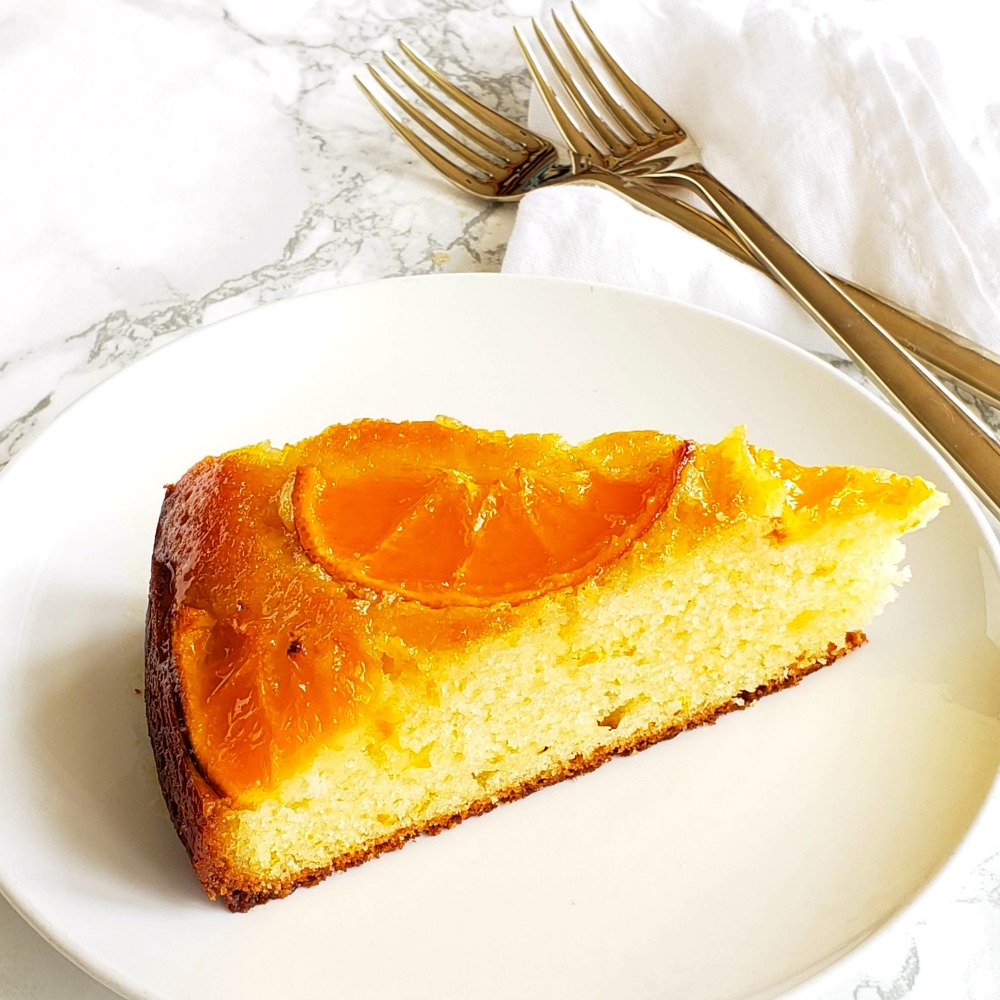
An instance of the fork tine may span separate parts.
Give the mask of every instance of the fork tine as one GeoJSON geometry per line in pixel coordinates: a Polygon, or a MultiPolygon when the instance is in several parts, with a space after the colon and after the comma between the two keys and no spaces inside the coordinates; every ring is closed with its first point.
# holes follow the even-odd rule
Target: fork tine
{"type": "Polygon", "coordinates": [[[412,62],[445,93],[460,106],[507,140],[520,145],[530,152],[536,152],[546,147],[546,141],[531,131],[520,126],[484,105],[456,86],[413,51],[407,44],[400,40],[397,44],[411,62],[412,62]]]}
{"type": "Polygon", "coordinates": [[[602,141],[615,156],[623,156],[628,150],[628,146],[607,125],[598,111],[592,106],[566,69],[549,40],[536,20],[531,21],[536,37],[546,56],[569,96],[585,119],[589,122],[602,141]]]}
{"type": "Polygon", "coordinates": [[[629,98],[653,125],[668,132],[674,132],[681,137],[685,136],[684,131],[676,121],[640,87],[633,81],[609,54],[577,7],[575,2],[571,2],[571,8],[596,53],[609,73],[627,94],[629,98]]]}
{"type": "Polygon", "coordinates": [[[518,30],[515,26],[514,31],[515,37],[531,76],[542,95],[545,104],[552,116],[564,140],[570,148],[598,163],[603,162],[603,153],[590,140],[585,134],[578,129],[566,113],[553,89],[541,72],[529,48],[518,30]]]}
{"type": "Polygon", "coordinates": [[[614,118],[616,124],[631,138],[637,142],[648,142],[653,136],[637,122],[633,115],[612,96],[593,69],[589,61],[583,54],[557,14],[553,10],[551,17],[567,48],[594,91],[614,118]]]}
{"type": "Polygon", "coordinates": [[[493,185],[474,176],[444,156],[391,114],[356,75],[355,82],[380,114],[387,122],[417,153],[455,185],[485,197],[491,197],[494,193],[493,185]]]}
{"type": "Polygon", "coordinates": [[[383,57],[389,66],[411,90],[420,96],[422,100],[457,130],[497,157],[507,162],[511,162],[512,149],[481,130],[460,115],[412,78],[388,53],[383,53],[383,57]]]}
{"type": "Polygon", "coordinates": [[[417,107],[397,93],[373,66],[368,66],[370,73],[394,102],[448,150],[485,174],[492,176],[498,165],[467,146],[445,130],[417,107]]]}

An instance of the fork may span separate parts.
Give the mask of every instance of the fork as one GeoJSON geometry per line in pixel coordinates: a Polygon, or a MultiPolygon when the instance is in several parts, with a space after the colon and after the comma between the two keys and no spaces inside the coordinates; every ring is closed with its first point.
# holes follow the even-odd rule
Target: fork
{"type": "MultiPolygon", "coordinates": [[[[619,160],[634,176],[612,172],[603,165],[577,157],[572,165],[559,163],[557,150],[545,139],[499,115],[454,86],[401,42],[400,49],[440,90],[480,124],[498,133],[503,142],[462,116],[413,79],[396,61],[386,54],[387,64],[405,85],[457,131],[479,147],[480,152],[454,136],[400,94],[371,66],[372,75],[389,97],[431,137],[468,167],[448,158],[392,115],[358,79],[358,84],[392,128],[406,140],[416,152],[461,189],[485,198],[512,201],[539,187],[558,183],[587,182],[602,184],[693,230],[696,223],[713,242],[727,244],[730,251],[746,255],[750,246],[758,262],[774,272],[772,263],[731,219],[733,211],[742,219],[758,220],[750,228],[782,246],[785,242],[718,183],[708,192],[721,202],[723,219],[741,236],[735,237],[721,223],[649,186],[649,177],[680,182],[682,169],[690,170],[690,181],[708,173],[694,157],[687,163],[676,158],[676,146],[690,153],[694,145],[674,122],[673,145],[665,141],[655,154],[619,160]]],[[[994,515],[1000,517],[1000,448],[981,425],[949,396],[826,277],[805,262],[805,279],[811,282],[809,295],[820,300],[810,307],[814,315],[830,305],[830,295],[839,313],[838,326],[825,326],[866,373],[898,404],[947,462],[955,468],[994,515]],[[864,361],[853,345],[859,343],[875,364],[864,361]],[[850,319],[843,329],[845,310],[850,319]]],[[[554,113],[562,112],[561,128],[571,124],[551,87],[542,90],[554,113]]],[[[779,271],[779,279],[786,287],[802,277],[794,267],[791,281],[779,271]]],[[[529,67],[539,82],[545,79],[529,53],[529,67]]],[[[884,307],[879,300],[865,293],[873,311],[884,307]]],[[[940,337],[917,322],[926,339],[940,337]]],[[[662,124],[674,121],[663,109],[659,109],[662,124]]],[[[646,117],[649,129],[658,127],[646,117]]]]}
{"type": "Polygon", "coordinates": [[[610,92],[558,18],[554,18],[578,76],[588,81],[590,100],[536,21],[531,22],[546,58],[588,131],[579,128],[522,38],[515,32],[530,72],[564,139],[591,170],[611,172],[677,185],[702,199],[777,282],[783,286],[898,408],[995,516],[1000,516],[1000,446],[987,429],[842,290],[706,168],[696,142],[666,110],[624,73],[574,6],[579,22],[618,94],[610,92]]]}
{"type": "MultiPolygon", "coordinates": [[[[395,131],[434,168],[463,191],[491,200],[517,200],[535,188],[564,183],[594,183],[607,187],[647,211],[670,220],[743,262],[763,270],[762,265],[720,221],[684,202],[656,182],[649,183],[609,170],[610,161],[581,135],[583,153],[573,151],[570,165],[558,162],[559,152],[547,139],[488,108],[450,82],[400,40],[400,50],[444,94],[466,113],[460,115],[420,84],[386,53],[384,59],[397,77],[426,104],[480,149],[458,140],[391,87],[375,67],[368,68],[382,89],[424,132],[448,149],[455,159],[449,159],[391,114],[361,81],[355,78],[362,91],[395,131]],[[472,118],[496,135],[474,125],[472,118]]],[[[844,279],[830,278],[873,317],[892,331],[896,339],[939,374],[955,382],[990,405],[1000,409],[1000,358],[964,337],[844,279]]],[[[635,151],[648,150],[643,140],[635,138],[635,151]]]]}

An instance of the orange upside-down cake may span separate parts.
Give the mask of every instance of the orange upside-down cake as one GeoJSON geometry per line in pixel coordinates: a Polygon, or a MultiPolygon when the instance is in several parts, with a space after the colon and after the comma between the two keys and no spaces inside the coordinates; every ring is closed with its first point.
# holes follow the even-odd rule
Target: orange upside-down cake
{"type": "Polygon", "coordinates": [[[864,642],[864,628],[892,598],[904,577],[901,536],[928,521],[947,500],[924,480],[855,467],[805,468],[747,443],[741,429],[708,446],[653,432],[615,432],[573,447],[553,435],[505,435],[441,420],[430,422],[357,421],[281,449],[262,444],[203,459],[167,489],[156,536],[147,626],[146,693],[148,722],[161,786],[176,828],[206,892],[241,911],[527,793],[650,745],[792,684],[864,642]]]}

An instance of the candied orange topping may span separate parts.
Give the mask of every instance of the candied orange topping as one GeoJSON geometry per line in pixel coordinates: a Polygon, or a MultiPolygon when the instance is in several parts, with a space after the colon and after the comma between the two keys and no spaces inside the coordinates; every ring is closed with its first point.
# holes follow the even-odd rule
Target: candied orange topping
{"type": "Polygon", "coordinates": [[[877,503],[880,509],[902,517],[933,493],[933,488],[922,479],[911,479],[880,470],[851,467],[829,467],[803,468],[781,459],[778,464],[789,484],[788,504],[796,513],[795,521],[800,531],[806,531],[818,523],[857,515],[877,503]]]}
{"type": "Polygon", "coordinates": [[[315,466],[300,466],[295,474],[291,503],[298,536],[306,553],[333,577],[409,598],[431,607],[464,606],[488,607],[501,601],[520,603],[558,588],[579,584],[626,551],[664,509],[674,490],[686,447],[679,443],[641,468],[611,472],[564,449],[540,451],[537,438],[510,438],[508,448],[480,450],[473,431],[462,469],[410,464],[404,454],[366,474],[328,479],[315,466]]]}
{"type": "Polygon", "coordinates": [[[270,780],[292,773],[307,761],[332,725],[346,718],[364,680],[357,668],[365,663],[356,641],[347,633],[336,636],[315,635],[278,642],[266,633],[263,624],[247,624],[243,630],[235,619],[216,621],[209,613],[182,605],[177,614],[174,633],[175,653],[185,685],[189,737],[200,761],[212,761],[208,776],[223,790],[231,794],[267,784],[270,780]]]}

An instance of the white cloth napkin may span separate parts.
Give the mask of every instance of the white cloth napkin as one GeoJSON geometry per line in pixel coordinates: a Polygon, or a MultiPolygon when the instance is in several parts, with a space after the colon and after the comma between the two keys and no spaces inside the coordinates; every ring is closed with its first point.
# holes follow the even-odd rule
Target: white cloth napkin
{"type": "MultiPolygon", "coordinates": [[[[675,116],[701,145],[708,167],[820,266],[866,285],[1000,352],[1000,82],[992,20],[980,4],[965,0],[933,3],[899,0],[584,0],[582,10],[616,59],[675,116]]],[[[709,307],[787,337],[808,349],[833,352],[832,342],[768,279],[668,222],[647,216],[612,193],[588,185],[537,191],[521,201],[503,267],[505,272],[569,277],[630,287],[709,307]]],[[[555,139],[557,135],[538,97],[533,95],[529,123],[555,139]]]]}

